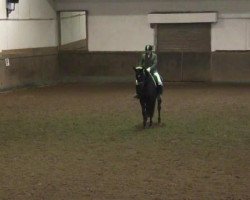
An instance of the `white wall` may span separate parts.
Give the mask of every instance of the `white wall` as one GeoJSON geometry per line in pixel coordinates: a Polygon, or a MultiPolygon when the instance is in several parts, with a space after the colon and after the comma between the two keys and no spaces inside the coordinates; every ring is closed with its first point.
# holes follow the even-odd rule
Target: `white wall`
{"type": "Polygon", "coordinates": [[[147,15],[152,12],[165,12],[192,11],[196,12],[211,11],[215,11],[219,13],[218,23],[212,24],[211,37],[211,43],[212,51],[221,50],[250,50],[250,17],[248,16],[250,13],[250,0],[174,0],[143,0],[86,0],[56,0],[56,10],[87,10],[89,14],[88,19],[88,45],[90,51],[140,51],[144,48],[145,44],[153,44],[154,40],[154,30],[150,28],[149,24],[147,20],[147,15]]]}
{"type": "Polygon", "coordinates": [[[81,12],[62,12],[60,13],[61,33],[61,43],[62,45],[85,39],[86,39],[86,15],[85,11],[81,12]]]}
{"type": "Polygon", "coordinates": [[[212,27],[211,33],[212,51],[221,50],[250,50],[250,41],[249,43],[250,35],[250,19],[246,16],[236,15],[232,15],[230,18],[230,15],[223,15],[225,16],[219,18],[218,23],[213,24],[212,27]]]}
{"type": "Polygon", "coordinates": [[[248,20],[247,23],[247,49],[250,50],[250,20],[248,20]]]}
{"type": "Polygon", "coordinates": [[[147,14],[151,12],[173,12],[180,11],[180,12],[187,11],[216,11],[224,13],[242,13],[249,12],[250,8],[250,0],[56,0],[58,10],[77,10],[81,9],[89,11],[90,15],[140,15],[147,14]]]}
{"type": "MultiPolygon", "coordinates": [[[[144,49],[145,44],[154,44],[154,30],[150,26],[147,19],[147,15],[101,15],[91,16],[90,14],[88,27],[89,31],[89,51],[140,51],[144,49]]],[[[211,47],[212,51],[221,50],[250,50],[250,17],[246,14],[236,14],[232,15],[228,14],[221,14],[219,18],[217,23],[212,23],[211,34],[211,47]]]]}
{"type": "Polygon", "coordinates": [[[50,0],[20,0],[16,7],[15,11],[10,14],[9,19],[6,18],[6,9],[5,0],[0,0],[0,47],[0,51],[5,50],[16,49],[29,48],[44,47],[57,46],[57,30],[56,13],[50,0]]]}
{"type": "Polygon", "coordinates": [[[127,15],[103,16],[97,15],[99,16],[89,16],[88,24],[89,34],[88,32],[89,48],[90,51],[143,51],[145,44],[153,44],[154,38],[154,33],[153,29],[151,29],[149,24],[147,20],[147,15],[131,15],[133,16],[127,15]]]}
{"type": "Polygon", "coordinates": [[[0,0],[0,19],[5,18],[6,17],[5,4],[6,1],[2,0],[0,0]]]}
{"type": "MultiPolygon", "coordinates": [[[[240,13],[244,13],[250,14],[250,1],[246,0],[202,0],[178,0],[174,1],[168,0],[145,0],[142,7],[142,1],[138,0],[93,0],[89,1],[85,0],[57,0],[57,10],[64,10],[74,9],[81,10],[88,10],[90,14],[88,18],[88,45],[90,51],[140,51],[144,48],[145,44],[153,44],[154,40],[154,30],[150,28],[147,18],[147,14],[151,12],[160,11],[219,11],[220,13],[239,13],[235,15],[231,14],[221,15],[217,23],[212,25],[212,45],[212,51],[219,50],[250,50],[250,17],[243,14],[239,17],[240,13]]],[[[8,20],[6,18],[5,0],[0,0],[0,51],[11,49],[57,46],[57,30],[56,13],[53,9],[53,0],[20,0],[19,4],[16,4],[16,10],[10,16],[8,20]]]]}
{"type": "MultiPolygon", "coordinates": [[[[154,30],[150,26],[147,19],[147,15],[98,15],[94,16],[89,16],[89,22],[88,26],[89,32],[89,51],[140,51],[144,49],[145,44],[154,44],[154,30]]],[[[211,36],[211,45],[212,51],[221,50],[250,50],[250,19],[246,18],[246,16],[238,17],[242,15],[233,15],[232,18],[224,18],[220,17],[217,23],[212,23],[211,36]]]]}

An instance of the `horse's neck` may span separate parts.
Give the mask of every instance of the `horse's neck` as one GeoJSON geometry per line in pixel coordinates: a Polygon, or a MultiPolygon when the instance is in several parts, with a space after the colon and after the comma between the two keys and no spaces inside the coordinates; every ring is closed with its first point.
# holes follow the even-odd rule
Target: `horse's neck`
{"type": "Polygon", "coordinates": [[[144,89],[146,90],[150,90],[155,88],[156,87],[153,79],[151,75],[148,75],[148,76],[145,81],[144,89]]]}
{"type": "Polygon", "coordinates": [[[155,86],[155,83],[153,79],[152,75],[148,74],[147,81],[148,84],[154,86],[155,86]]]}

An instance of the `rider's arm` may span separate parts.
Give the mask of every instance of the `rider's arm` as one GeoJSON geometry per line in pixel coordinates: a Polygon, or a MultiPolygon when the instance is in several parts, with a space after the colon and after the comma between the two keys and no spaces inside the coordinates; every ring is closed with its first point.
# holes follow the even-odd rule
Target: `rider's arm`
{"type": "Polygon", "coordinates": [[[153,63],[151,67],[150,66],[150,71],[155,71],[156,70],[157,62],[157,56],[158,55],[154,54],[153,59],[153,63]]]}
{"type": "Polygon", "coordinates": [[[145,66],[145,56],[146,55],[142,54],[140,62],[140,66],[144,68],[145,66]]]}

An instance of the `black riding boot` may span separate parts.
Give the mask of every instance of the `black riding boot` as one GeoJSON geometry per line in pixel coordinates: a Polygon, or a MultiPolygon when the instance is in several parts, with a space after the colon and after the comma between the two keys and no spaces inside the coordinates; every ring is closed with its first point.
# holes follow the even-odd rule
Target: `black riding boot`
{"type": "Polygon", "coordinates": [[[135,94],[134,98],[139,99],[140,98],[139,91],[139,87],[140,86],[136,85],[136,96],[135,94]]]}
{"type": "Polygon", "coordinates": [[[163,92],[163,86],[162,85],[158,85],[157,88],[157,98],[160,99],[163,92]]]}

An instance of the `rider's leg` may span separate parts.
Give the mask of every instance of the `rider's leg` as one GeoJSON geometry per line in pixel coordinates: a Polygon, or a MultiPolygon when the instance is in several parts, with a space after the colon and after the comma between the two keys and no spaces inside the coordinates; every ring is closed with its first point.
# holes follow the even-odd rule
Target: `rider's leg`
{"type": "Polygon", "coordinates": [[[154,75],[156,77],[157,81],[157,88],[158,98],[160,99],[163,92],[163,84],[160,76],[158,72],[155,72],[154,75]]]}
{"type": "Polygon", "coordinates": [[[136,82],[136,95],[133,97],[139,99],[139,85],[137,79],[136,82]]]}

